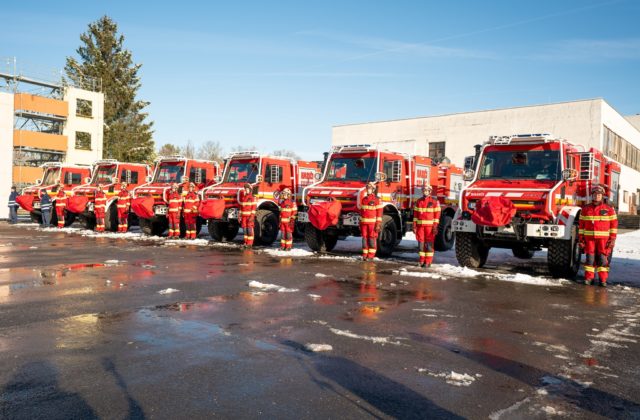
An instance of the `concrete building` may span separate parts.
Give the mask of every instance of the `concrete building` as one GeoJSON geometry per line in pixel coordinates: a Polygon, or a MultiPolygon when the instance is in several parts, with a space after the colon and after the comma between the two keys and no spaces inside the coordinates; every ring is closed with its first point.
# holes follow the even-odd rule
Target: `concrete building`
{"type": "Polygon", "coordinates": [[[58,162],[89,165],[103,156],[104,94],[11,74],[0,73],[0,77],[8,83],[0,96],[0,219],[8,217],[7,201],[11,185],[15,185],[20,188],[35,182],[42,174],[41,165],[47,162],[58,162]],[[41,90],[39,94],[26,93],[34,90],[41,90]]]}
{"type": "Polygon", "coordinates": [[[624,118],[602,98],[568,102],[425,117],[335,126],[332,130],[332,145],[359,144],[376,144],[383,148],[409,153],[426,155],[436,158],[447,157],[454,163],[462,167],[465,157],[474,154],[474,145],[483,143],[492,135],[505,135],[525,133],[549,133],[575,143],[597,148],[622,165],[622,171],[619,192],[619,212],[624,213],[636,213],[640,203],[640,114],[624,118]]]}

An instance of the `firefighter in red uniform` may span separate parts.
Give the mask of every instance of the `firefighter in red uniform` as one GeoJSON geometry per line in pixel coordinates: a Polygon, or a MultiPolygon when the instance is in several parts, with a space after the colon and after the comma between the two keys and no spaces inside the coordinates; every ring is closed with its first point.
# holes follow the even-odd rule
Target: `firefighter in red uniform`
{"type": "Polygon", "coordinates": [[[107,199],[104,191],[99,185],[96,190],[94,202],[94,212],[96,219],[96,232],[105,232],[105,217],[106,205],[107,199]]]}
{"type": "Polygon", "coordinates": [[[432,186],[424,184],[422,187],[423,196],[416,203],[414,209],[413,224],[413,228],[419,247],[419,262],[421,267],[430,267],[432,263],[434,254],[434,242],[438,229],[441,209],[438,200],[431,196],[432,190],[432,186]]]}
{"type": "Polygon", "coordinates": [[[178,184],[173,184],[170,191],[168,195],[168,202],[169,202],[167,215],[169,226],[169,238],[178,238],[180,235],[180,214],[182,207],[182,199],[180,194],[178,191],[178,184]]]}
{"type": "Polygon", "coordinates": [[[362,257],[364,261],[374,258],[377,250],[377,239],[378,235],[381,230],[382,215],[383,209],[380,200],[375,193],[376,186],[374,182],[369,182],[366,187],[366,191],[361,201],[360,212],[360,229],[362,237],[362,257]]]}
{"type": "Polygon", "coordinates": [[[184,206],[183,211],[186,228],[186,239],[196,239],[198,233],[197,228],[198,207],[200,200],[196,191],[196,185],[193,183],[189,183],[189,190],[187,194],[184,198],[184,206]]]}
{"type": "Polygon", "coordinates": [[[286,251],[291,250],[293,242],[293,234],[295,226],[295,219],[297,212],[296,204],[291,198],[292,194],[290,188],[284,188],[281,193],[279,202],[280,212],[281,249],[286,251]]]}
{"type": "Polygon", "coordinates": [[[55,207],[56,209],[56,213],[58,222],[57,223],[58,228],[64,228],[65,224],[65,214],[64,212],[66,208],[67,204],[67,197],[63,187],[62,183],[58,182],[56,186],[57,190],[55,207]]]}
{"type": "Polygon", "coordinates": [[[178,190],[184,200],[189,191],[190,185],[189,177],[187,176],[182,176],[181,179],[181,183],[178,188],[178,190]]]}
{"type": "Polygon", "coordinates": [[[120,190],[117,196],[118,198],[117,204],[118,222],[118,232],[122,233],[126,233],[128,230],[128,216],[130,207],[131,197],[129,192],[127,189],[127,183],[123,181],[120,185],[120,190]]]}
{"type": "Polygon", "coordinates": [[[244,235],[244,247],[252,247],[254,240],[254,232],[255,218],[257,207],[257,202],[256,198],[253,194],[253,186],[249,183],[245,183],[243,190],[240,194],[240,220],[244,235]]]}
{"type": "Polygon", "coordinates": [[[597,271],[601,287],[606,287],[608,278],[611,254],[615,245],[618,223],[615,209],[604,201],[605,189],[601,186],[596,186],[592,191],[592,202],[583,207],[579,221],[579,245],[584,251],[586,255],[586,259],[584,267],[585,273],[585,284],[592,285],[597,271]]]}

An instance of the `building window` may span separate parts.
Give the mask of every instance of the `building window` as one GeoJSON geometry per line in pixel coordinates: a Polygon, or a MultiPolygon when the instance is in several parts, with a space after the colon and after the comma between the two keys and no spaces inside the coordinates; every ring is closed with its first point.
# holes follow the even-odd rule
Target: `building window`
{"type": "Polygon", "coordinates": [[[445,142],[430,142],[429,145],[429,157],[435,160],[439,160],[445,157],[445,142]]]}
{"type": "Polygon", "coordinates": [[[80,117],[91,118],[92,118],[92,101],[84,99],[76,99],[76,116],[80,117]]]}
{"type": "Polygon", "coordinates": [[[75,147],[76,149],[85,150],[91,150],[91,134],[86,132],[76,132],[75,141],[75,147]]]}
{"type": "Polygon", "coordinates": [[[606,126],[603,126],[603,150],[606,155],[622,164],[632,168],[632,169],[640,171],[640,150],[623,138],[615,133],[606,126]]]}
{"type": "Polygon", "coordinates": [[[61,152],[47,151],[32,149],[19,148],[15,147],[13,155],[13,165],[15,166],[38,167],[48,162],[64,162],[65,154],[61,152]]]}

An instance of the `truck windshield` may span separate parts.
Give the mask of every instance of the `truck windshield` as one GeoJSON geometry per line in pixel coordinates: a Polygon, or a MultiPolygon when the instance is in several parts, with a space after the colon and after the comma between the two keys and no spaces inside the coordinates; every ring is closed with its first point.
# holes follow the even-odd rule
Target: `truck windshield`
{"type": "Polygon", "coordinates": [[[98,167],[95,172],[91,183],[95,185],[100,184],[109,184],[113,182],[113,178],[116,174],[116,169],[117,169],[116,165],[104,165],[98,167]]]}
{"type": "Polygon", "coordinates": [[[331,160],[326,181],[352,181],[369,182],[375,180],[376,167],[375,166],[376,159],[372,157],[368,157],[364,158],[336,158],[331,160]]]}
{"type": "Polygon", "coordinates": [[[492,179],[545,180],[552,180],[556,181],[561,179],[561,163],[559,157],[559,151],[555,150],[551,151],[548,150],[544,151],[490,151],[484,154],[480,168],[479,179],[487,180],[492,179]]]}
{"type": "Polygon", "coordinates": [[[161,162],[159,166],[155,176],[154,183],[165,184],[180,183],[182,179],[184,172],[184,162],[161,162]]]}
{"type": "Polygon", "coordinates": [[[256,178],[259,173],[259,168],[257,162],[246,162],[236,161],[230,163],[224,178],[224,182],[235,183],[256,183],[256,178]]]}
{"type": "Polygon", "coordinates": [[[57,183],[59,179],[60,173],[61,168],[47,168],[45,174],[43,178],[42,185],[52,185],[57,183]]]}

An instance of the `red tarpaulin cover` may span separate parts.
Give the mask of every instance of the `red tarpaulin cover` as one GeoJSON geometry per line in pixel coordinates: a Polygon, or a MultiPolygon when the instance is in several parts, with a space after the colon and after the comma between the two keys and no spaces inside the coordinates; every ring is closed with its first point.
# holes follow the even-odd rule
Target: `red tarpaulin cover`
{"type": "Polygon", "coordinates": [[[33,211],[33,206],[34,196],[32,195],[21,195],[16,198],[16,203],[20,205],[23,209],[29,212],[33,211]]]}
{"type": "Polygon", "coordinates": [[[338,224],[339,218],[341,211],[341,203],[338,201],[333,200],[333,201],[322,202],[313,204],[310,206],[308,214],[310,223],[319,230],[324,230],[327,228],[338,224]]]}
{"type": "Polygon", "coordinates": [[[154,214],[153,206],[155,201],[153,197],[149,196],[142,197],[134,198],[131,202],[131,210],[139,217],[145,219],[153,218],[154,214]]]}
{"type": "Polygon", "coordinates": [[[77,214],[83,213],[85,209],[88,202],[88,197],[84,196],[74,196],[68,198],[67,205],[67,211],[74,213],[79,213],[77,214]]]}
{"type": "Polygon", "coordinates": [[[472,221],[479,225],[491,227],[500,227],[509,224],[516,212],[516,209],[513,203],[509,200],[503,197],[485,197],[479,201],[476,212],[472,216],[472,221]]]}
{"type": "Polygon", "coordinates": [[[201,218],[206,219],[218,219],[222,218],[224,213],[225,207],[225,201],[222,197],[218,199],[209,199],[205,200],[200,203],[198,208],[199,212],[201,218]]]}

